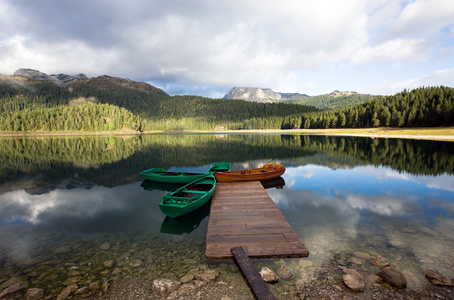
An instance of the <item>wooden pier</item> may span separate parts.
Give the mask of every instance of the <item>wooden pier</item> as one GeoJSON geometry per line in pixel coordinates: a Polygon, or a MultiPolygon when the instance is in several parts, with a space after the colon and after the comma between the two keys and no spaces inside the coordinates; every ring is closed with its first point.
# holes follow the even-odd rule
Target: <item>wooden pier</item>
{"type": "Polygon", "coordinates": [[[266,192],[260,182],[256,181],[249,182],[237,182],[217,183],[216,190],[213,196],[207,234],[205,256],[209,259],[232,258],[231,248],[243,247],[248,257],[269,257],[307,257],[309,253],[305,246],[288,223],[283,215],[266,192]]]}

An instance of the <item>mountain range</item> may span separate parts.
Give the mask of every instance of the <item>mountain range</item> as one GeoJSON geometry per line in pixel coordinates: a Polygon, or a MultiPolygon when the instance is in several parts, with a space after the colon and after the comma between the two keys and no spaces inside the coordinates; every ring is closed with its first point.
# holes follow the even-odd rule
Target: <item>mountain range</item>
{"type": "Polygon", "coordinates": [[[231,98],[243,98],[255,101],[247,101],[239,99],[216,99],[191,95],[179,96],[171,96],[162,90],[149,84],[105,75],[88,79],[84,74],[70,75],[62,74],[50,75],[29,69],[20,69],[13,75],[0,75],[0,131],[26,132],[45,131],[99,131],[128,130],[141,131],[252,129],[340,128],[346,128],[438,126],[449,126],[453,124],[454,108],[453,101],[454,89],[445,86],[421,88],[410,91],[405,90],[393,96],[377,96],[363,95],[353,92],[338,92],[310,97],[303,94],[292,94],[278,93],[269,89],[251,88],[235,88],[229,92],[231,98]],[[254,102],[259,98],[266,98],[265,103],[254,102]]]}
{"type": "Polygon", "coordinates": [[[127,79],[105,75],[89,78],[84,74],[82,73],[74,75],[60,74],[56,74],[48,75],[37,70],[29,69],[18,69],[13,76],[4,75],[0,75],[0,82],[8,82],[11,84],[18,84],[22,86],[26,85],[25,79],[30,79],[29,84],[36,83],[32,81],[43,82],[50,82],[55,84],[58,86],[65,86],[73,88],[75,87],[80,88],[94,88],[102,90],[112,91],[124,89],[130,89],[138,91],[157,93],[166,96],[170,96],[162,90],[144,82],[138,82],[127,79]]]}
{"type": "MultiPolygon", "coordinates": [[[[350,106],[362,103],[374,96],[369,95],[359,94],[355,92],[345,92],[335,91],[329,94],[314,96],[298,93],[284,93],[276,92],[270,89],[263,88],[243,87],[233,87],[222,99],[234,99],[260,103],[278,102],[292,104],[298,104],[316,107],[320,109],[336,109],[350,106]]],[[[145,82],[138,82],[123,78],[114,77],[106,75],[90,78],[82,73],[74,75],[60,74],[55,74],[49,75],[33,69],[22,68],[17,70],[13,76],[4,75],[0,75],[0,81],[19,82],[25,78],[29,78],[38,81],[42,81],[51,82],[59,86],[68,86],[72,88],[95,88],[103,90],[112,91],[130,89],[137,91],[155,94],[162,96],[169,96],[166,92],[145,82]]]]}
{"type": "Polygon", "coordinates": [[[248,101],[261,103],[274,102],[297,104],[312,106],[322,109],[328,109],[332,110],[351,106],[362,103],[373,97],[372,95],[359,94],[355,92],[349,92],[333,91],[332,93],[315,96],[310,96],[306,94],[294,93],[284,93],[276,92],[270,89],[243,87],[233,87],[222,99],[239,99],[248,101]]]}

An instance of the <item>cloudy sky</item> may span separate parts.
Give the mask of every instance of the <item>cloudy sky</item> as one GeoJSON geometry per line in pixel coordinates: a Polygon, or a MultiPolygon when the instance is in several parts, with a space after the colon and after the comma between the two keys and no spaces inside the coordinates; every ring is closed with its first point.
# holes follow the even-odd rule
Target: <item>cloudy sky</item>
{"type": "Polygon", "coordinates": [[[90,77],[106,74],[150,83],[163,89],[170,94],[192,94],[220,98],[233,86],[270,88],[280,92],[297,92],[315,95],[341,90],[372,94],[392,94],[420,86],[444,85],[454,87],[454,0],[251,0],[127,0],[99,0],[85,1],[63,0],[36,0],[32,1],[0,0],[0,73],[11,75],[19,68],[33,68],[48,74],[69,74],[84,73],[90,77]]]}

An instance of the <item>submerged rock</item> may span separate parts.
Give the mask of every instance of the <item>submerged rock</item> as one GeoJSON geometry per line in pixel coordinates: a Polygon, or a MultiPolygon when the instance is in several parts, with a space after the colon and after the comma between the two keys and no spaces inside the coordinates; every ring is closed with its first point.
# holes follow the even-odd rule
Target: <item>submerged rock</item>
{"type": "Polygon", "coordinates": [[[26,282],[19,281],[14,277],[8,281],[9,285],[1,291],[0,295],[0,299],[2,299],[17,292],[27,288],[28,287],[28,283],[26,282]]]}
{"type": "Polygon", "coordinates": [[[57,299],[58,300],[63,300],[67,299],[70,295],[78,290],[78,286],[76,284],[72,284],[72,285],[67,286],[60,294],[57,299]]]}
{"type": "Polygon", "coordinates": [[[312,267],[313,266],[313,262],[309,260],[305,260],[301,259],[298,264],[300,264],[298,265],[304,268],[308,267],[312,267]]]}
{"type": "Polygon", "coordinates": [[[382,279],[389,284],[394,287],[400,289],[406,288],[407,282],[407,281],[403,273],[388,266],[381,269],[380,270],[377,274],[382,279]]]}
{"type": "Polygon", "coordinates": [[[96,282],[92,282],[88,285],[90,286],[88,287],[90,291],[98,290],[100,289],[100,285],[99,281],[94,281],[96,282]]]}
{"type": "Polygon", "coordinates": [[[190,274],[188,274],[180,278],[180,282],[184,284],[187,283],[191,282],[194,279],[194,275],[190,274]]]}
{"type": "Polygon", "coordinates": [[[259,272],[263,280],[268,283],[275,283],[279,281],[280,279],[280,278],[277,274],[267,267],[263,267],[260,272],[259,272]]]}
{"type": "Polygon", "coordinates": [[[110,261],[105,261],[103,262],[103,266],[107,268],[112,268],[114,266],[115,262],[112,260],[108,260],[110,261]]]}
{"type": "Polygon", "coordinates": [[[354,252],[354,255],[359,258],[363,259],[367,259],[366,260],[370,258],[370,254],[366,252],[362,252],[356,251],[358,252],[354,252]]]}
{"type": "Polygon", "coordinates": [[[295,286],[296,290],[299,291],[304,291],[305,285],[304,281],[302,279],[298,279],[297,281],[296,279],[295,286]]]}
{"type": "Polygon", "coordinates": [[[54,253],[57,254],[62,254],[71,252],[71,247],[68,245],[64,245],[62,246],[61,246],[53,250],[54,253]]]}
{"type": "Polygon", "coordinates": [[[16,277],[13,277],[11,278],[5,282],[0,285],[0,290],[2,290],[14,284],[21,282],[21,280],[20,279],[16,277]]]}
{"type": "Polygon", "coordinates": [[[102,250],[109,250],[110,248],[110,243],[108,242],[103,242],[105,243],[101,244],[99,249],[102,250]]]}
{"type": "Polygon", "coordinates": [[[363,292],[365,287],[365,284],[364,277],[354,269],[343,269],[344,273],[342,277],[343,280],[346,286],[353,291],[358,292],[363,292]]]}
{"type": "Polygon", "coordinates": [[[40,288],[30,288],[27,292],[25,296],[26,300],[38,300],[43,298],[44,296],[44,290],[40,288]]]}
{"type": "Polygon", "coordinates": [[[81,278],[82,277],[73,277],[69,278],[62,282],[63,285],[68,286],[75,284],[79,284],[78,283],[81,278]]]}
{"type": "Polygon", "coordinates": [[[165,296],[175,291],[179,288],[180,284],[179,282],[175,281],[165,278],[161,278],[153,281],[152,285],[152,289],[153,291],[161,296],[165,296]]]}
{"type": "Polygon", "coordinates": [[[109,285],[107,280],[104,280],[101,286],[101,290],[104,292],[106,292],[108,289],[109,285]]]}
{"type": "Polygon", "coordinates": [[[406,246],[406,244],[400,240],[396,239],[394,240],[389,241],[390,245],[391,245],[396,248],[405,248],[406,246]]]}
{"type": "Polygon", "coordinates": [[[294,274],[290,268],[284,265],[282,265],[277,272],[277,273],[281,278],[288,279],[294,277],[294,274]]]}
{"type": "Polygon", "coordinates": [[[207,282],[205,282],[201,280],[194,280],[194,285],[198,288],[200,288],[208,284],[205,283],[207,282]]]}
{"type": "Polygon", "coordinates": [[[206,283],[210,283],[214,281],[219,275],[219,273],[215,270],[206,270],[202,273],[200,273],[195,276],[196,279],[203,281],[206,283]]]}
{"type": "Polygon", "coordinates": [[[144,264],[144,262],[140,260],[136,259],[131,261],[130,261],[129,265],[131,268],[135,268],[142,267],[144,264]]]}
{"type": "Polygon", "coordinates": [[[355,257],[352,257],[348,259],[348,262],[355,265],[361,265],[362,263],[359,259],[355,257]]]}
{"type": "Polygon", "coordinates": [[[177,292],[179,295],[187,293],[193,291],[197,289],[195,285],[191,283],[186,283],[188,284],[183,284],[178,290],[177,292]]]}
{"type": "Polygon", "coordinates": [[[380,269],[384,268],[385,267],[390,265],[389,261],[386,259],[380,256],[373,256],[369,259],[369,263],[374,266],[380,269]]]}
{"type": "Polygon", "coordinates": [[[73,293],[76,295],[78,295],[86,293],[90,290],[89,289],[87,286],[83,286],[85,287],[80,288],[73,293]]]}
{"type": "Polygon", "coordinates": [[[448,278],[442,275],[439,271],[434,269],[435,270],[426,270],[426,271],[425,275],[429,282],[430,282],[435,285],[440,286],[453,286],[453,285],[452,281],[448,278]]]}

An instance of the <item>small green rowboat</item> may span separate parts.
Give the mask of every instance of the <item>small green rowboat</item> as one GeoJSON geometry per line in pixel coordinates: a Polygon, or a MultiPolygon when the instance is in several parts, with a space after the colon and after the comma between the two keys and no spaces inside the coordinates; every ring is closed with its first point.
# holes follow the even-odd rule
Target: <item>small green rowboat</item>
{"type": "Polygon", "coordinates": [[[166,194],[159,205],[160,208],[163,213],[171,218],[175,218],[189,213],[196,210],[201,207],[210,200],[214,192],[216,185],[216,180],[213,174],[208,174],[205,178],[199,179],[184,186],[172,193],[166,194]]]}
{"type": "Polygon", "coordinates": [[[144,178],[155,182],[164,183],[182,184],[186,184],[199,179],[206,177],[209,173],[194,173],[190,172],[172,171],[168,171],[164,169],[160,168],[151,168],[153,169],[148,169],[140,172],[140,175],[144,178]]]}
{"type": "Polygon", "coordinates": [[[208,171],[211,172],[226,172],[231,170],[231,167],[229,162],[215,162],[208,171]]]}
{"type": "Polygon", "coordinates": [[[211,173],[216,171],[219,172],[230,171],[230,164],[227,162],[215,162],[210,168],[207,173],[184,172],[178,171],[168,171],[164,169],[160,168],[153,168],[141,171],[140,174],[143,178],[152,181],[162,183],[186,184],[205,177],[211,173]]]}

